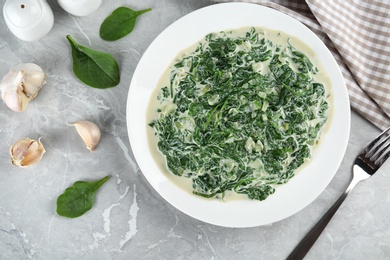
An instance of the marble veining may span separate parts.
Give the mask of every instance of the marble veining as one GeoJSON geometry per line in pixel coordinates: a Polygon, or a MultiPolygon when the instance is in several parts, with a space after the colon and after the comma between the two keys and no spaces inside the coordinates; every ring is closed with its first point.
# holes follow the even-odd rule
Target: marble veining
{"type": "MultiPolygon", "coordinates": [[[[24,42],[11,35],[1,15],[0,20],[0,77],[6,74],[10,67],[20,63],[33,62],[39,64],[48,75],[46,83],[38,96],[23,113],[16,113],[9,110],[1,100],[0,105],[0,259],[219,259],[284,259],[310,228],[326,211],[345,189],[351,177],[351,166],[355,157],[364,146],[380,132],[359,115],[352,113],[351,132],[347,152],[339,169],[332,181],[316,200],[297,214],[271,225],[242,229],[227,228],[211,225],[192,218],[175,209],[154,191],[142,174],[136,162],[128,140],[126,122],[126,101],[131,78],[142,55],[157,35],[172,23],[187,13],[214,3],[210,0],[104,1],[94,14],[84,17],[79,17],[68,14],[53,0],[48,0],[54,12],[55,22],[53,28],[48,35],[36,42],[24,42]],[[112,54],[119,62],[121,69],[121,83],[114,88],[103,90],[89,88],[78,81],[72,73],[70,48],[66,38],[69,33],[78,43],[112,54]],[[96,195],[94,207],[80,218],[68,219],[55,214],[57,196],[77,180],[96,180],[107,175],[112,176],[96,195]],[[150,7],[152,11],[139,18],[133,32],[127,37],[116,42],[105,42],[99,38],[99,24],[116,8],[123,5],[137,10],[150,7]],[[41,138],[47,152],[39,164],[29,169],[20,169],[11,165],[8,149],[16,141],[24,137],[41,138]],[[73,126],[67,125],[78,120],[92,120],[102,129],[102,139],[95,152],[88,152],[73,126]]],[[[305,259],[390,259],[390,219],[389,215],[390,199],[390,162],[372,178],[358,185],[341,207],[330,224],[305,259]]],[[[1,0],[1,6],[6,2],[1,0]]]]}
{"type": "Polygon", "coordinates": [[[120,242],[119,244],[121,249],[123,248],[125,244],[129,241],[136,235],[138,231],[137,226],[137,216],[139,209],[136,198],[137,196],[136,191],[135,187],[136,189],[135,183],[134,186],[133,201],[128,212],[130,217],[129,221],[127,222],[128,224],[129,229],[126,233],[124,237],[120,242]]]}
{"type": "Polygon", "coordinates": [[[69,14],[68,14],[73,20],[75,24],[79,30],[85,37],[87,39],[89,47],[90,46],[92,46],[92,43],[89,37],[88,36],[83,30],[78,23],[76,18],[73,15],[69,14]]]}

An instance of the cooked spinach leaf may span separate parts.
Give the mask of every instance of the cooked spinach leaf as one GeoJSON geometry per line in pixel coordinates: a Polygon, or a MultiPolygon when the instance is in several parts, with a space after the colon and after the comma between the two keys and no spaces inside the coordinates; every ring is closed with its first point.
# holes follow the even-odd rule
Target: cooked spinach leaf
{"type": "Polygon", "coordinates": [[[106,88],[113,87],[119,84],[120,80],[120,73],[119,66],[117,62],[114,57],[110,54],[97,51],[78,44],[76,43],[70,35],[68,35],[67,38],[71,46],[72,50],[73,66],[73,70],[78,79],[79,79],[84,83],[92,87],[101,89],[106,88]]]}
{"type": "Polygon", "coordinates": [[[146,9],[139,11],[135,11],[129,8],[125,7],[119,7],[109,16],[104,20],[100,28],[100,37],[105,40],[110,41],[114,41],[119,39],[129,34],[134,28],[136,21],[137,17],[143,14],[152,10],[151,8],[146,9]]]}
{"type": "Polygon", "coordinates": [[[75,218],[80,216],[92,208],[94,202],[94,198],[97,191],[111,176],[107,176],[96,182],[91,182],[79,181],[75,182],[72,186],[66,189],[64,193],[59,196],[57,200],[57,208],[56,210],[59,215],[70,218],[75,218]]]}
{"type": "Polygon", "coordinates": [[[286,183],[294,174],[297,168],[310,158],[312,146],[318,141],[322,126],[327,120],[328,103],[324,86],[313,79],[318,70],[306,56],[290,45],[284,48],[274,43],[252,28],[242,37],[236,37],[228,32],[207,35],[194,51],[184,56],[172,66],[169,85],[162,87],[158,99],[154,102],[159,102],[158,119],[150,122],[158,139],[158,148],[165,157],[168,168],[173,174],[192,179],[193,193],[207,198],[214,197],[222,198],[227,190],[246,195],[249,199],[263,200],[276,191],[273,185],[286,183]]]}

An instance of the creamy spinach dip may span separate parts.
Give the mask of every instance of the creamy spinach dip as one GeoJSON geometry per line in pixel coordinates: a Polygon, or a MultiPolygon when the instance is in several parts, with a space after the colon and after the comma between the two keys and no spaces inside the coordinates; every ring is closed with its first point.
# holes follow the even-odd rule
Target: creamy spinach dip
{"type": "Polygon", "coordinates": [[[258,28],[249,28],[245,30],[229,31],[209,34],[191,50],[181,53],[174,61],[151,100],[152,114],[149,120],[158,149],[163,156],[167,168],[172,174],[190,180],[193,194],[208,198],[224,198],[226,193],[234,193],[243,195],[252,200],[263,200],[275,192],[275,187],[288,181],[300,166],[311,157],[312,149],[319,141],[321,130],[327,119],[329,103],[327,89],[316,79],[320,72],[318,68],[303,51],[294,47],[294,41],[283,33],[271,32],[258,28]]]}

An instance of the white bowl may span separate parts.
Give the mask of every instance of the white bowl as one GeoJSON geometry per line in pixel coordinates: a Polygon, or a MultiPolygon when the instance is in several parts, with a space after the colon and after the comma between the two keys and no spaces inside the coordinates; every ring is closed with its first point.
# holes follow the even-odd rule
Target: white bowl
{"type": "Polygon", "coordinates": [[[350,126],[350,111],[348,93],[340,70],[332,55],[323,43],[312,31],[296,20],[276,10],[254,4],[236,3],[228,3],[209,6],[191,13],[173,23],[156,38],[146,51],[140,61],[133,76],[128,95],[127,110],[127,124],[130,142],[136,159],[145,177],[156,191],[173,206],[192,217],[216,225],[230,227],[250,227],[268,224],[284,219],[301,210],[314,200],[327,186],[336,172],[343,158],[347,146],[350,126]],[[174,184],[160,169],[153,157],[149,148],[146,130],[148,124],[146,114],[150,98],[161,76],[168,66],[180,51],[196,43],[209,33],[254,26],[282,31],[301,40],[311,48],[328,76],[331,84],[330,92],[333,96],[330,116],[326,133],[322,135],[320,145],[315,149],[312,160],[295,176],[287,183],[277,188],[276,192],[263,201],[239,200],[223,202],[215,199],[206,199],[193,195],[174,184]]]}

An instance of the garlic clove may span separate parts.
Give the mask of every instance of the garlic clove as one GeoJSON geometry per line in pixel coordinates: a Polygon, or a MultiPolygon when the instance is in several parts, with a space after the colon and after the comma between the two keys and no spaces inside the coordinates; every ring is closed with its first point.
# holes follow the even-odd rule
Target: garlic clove
{"type": "Polygon", "coordinates": [[[18,141],[10,148],[11,160],[14,165],[22,168],[31,166],[39,162],[42,158],[45,150],[39,138],[37,142],[36,140],[26,138],[18,141]]]}
{"type": "Polygon", "coordinates": [[[25,110],[29,102],[35,98],[45,82],[46,76],[43,71],[38,65],[31,63],[27,63],[25,64],[20,64],[14,67],[4,76],[2,81],[0,84],[1,95],[7,106],[13,110],[17,112],[21,112],[25,110]]]}
{"type": "Polygon", "coordinates": [[[25,76],[24,81],[24,92],[25,92],[27,97],[29,97],[31,101],[32,100],[37,96],[39,91],[42,87],[46,77],[42,70],[31,70],[30,73],[25,76]]]}
{"type": "Polygon", "coordinates": [[[88,150],[89,149],[92,153],[94,151],[99,142],[101,137],[101,133],[99,128],[95,123],[88,121],[79,121],[71,125],[75,127],[78,133],[86,145],[88,150]]]}
{"type": "Polygon", "coordinates": [[[16,112],[20,112],[24,111],[27,107],[29,100],[29,98],[25,95],[20,87],[14,87],[16,88],[11,88],[7,89],[7,91],[3,93],[2,97],[6,104],[9,108],[16,112]]]}
{"type": "Polygon", "coordinates": [[[31,144],[32,139],[25,138],[27,139],[22,139],[18,141],[11,147],[10,151],[12,158],[18,161],[22,161],[26,152],[26,151],[31,144]]]}

